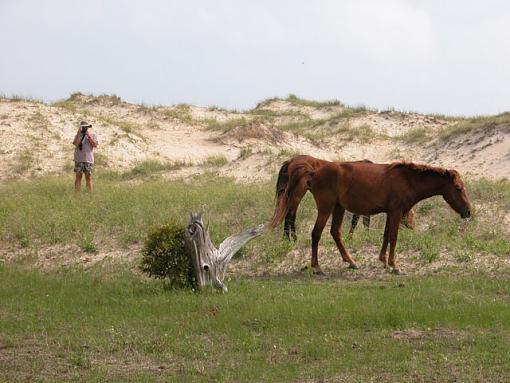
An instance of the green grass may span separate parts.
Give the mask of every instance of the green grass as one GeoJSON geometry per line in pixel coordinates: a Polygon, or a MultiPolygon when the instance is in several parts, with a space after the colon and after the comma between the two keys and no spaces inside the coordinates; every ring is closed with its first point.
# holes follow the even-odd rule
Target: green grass
{"type": "Polygon", "coordinates": [[[342,106],[341,102],[337,100],[325,101],[318,101],[308,100],[300,98],[293,94],[290,94],[285,100],[297,105],[306,106],[317,108],[321,108],[333,106],[342,106]]]}
{"type": "MultiPolygon", "coordinates": [[[[239,184],[229,179],[207,174],[185,182],[181,180],[167,181],[157,175],[169,170],[172,164],[147,161],[124,173],[105,171],[95,173],[95,193],[77,198],[74,194],[72,181],[66,177],[52,177],[26,181],[9,181],[0,185],[0,241],[18,243],[22,240],[34,246],[58,243],[69,244],[92,238],[98,248],[104,243],[125,244],[142,242],[150,226],[162,224],[170,220],[186,223],[189,211],[203,210],[211,214],[213,238],[218,241],[245,228],[268,222],[273,212],[274,183],[239,184]],[[83,217],[87,217],[87,225],[83,225],[83,217]]],[[[415,231],[401,230],[397,251],[404,253],[410,251],[417,252],[427,262],[435,259],[445,252],[460,253],[470,256],[481,254],[493,254],[503,256],[510,254],[510,243],[507,232],[502,223],[510,207],[510,181],[480,180],[467,182],[468,194],[474,207],[474,218],[468,223],[461,220],[440,197],[429,199],[418,205],[417,227],[415,231]]],[[[296,246],[308,249],[310,232],[305,228],[313,226],[316,212],[313,200],[308,193],[300,206],[297,222],[300,240],[296,246]]],[[[279,229],[247,245],[246,254],[259,256],[273,252],[280,253],[284,251],[280,244],[281,233],[279,229]]],[[[363,245],[380,246],[385,216],[379,215],[373,219],[373,229],[367,235],[359,229],[349,247],[354,248],[363,245]]],[[[334,246],[326,231],[320,244],[334,246]]]]}
{"type": "Polygon", "coordinates": [[[51,104],[51,106],[52,106],[64,109],[72,113],[74,113],[78,111],[78,109],[74,102],[73,102],[68,99],[67,100],[63,100],[57,101],[51,104]]]}
{"type": "Polygon", "coordinates": [[[205,158],[203,162],[204,165],[209,166],[216,167],[220,167],[226,165],[229,161],[224,155],[220,154],[218,155],[211,155],[205,158]]]}
{"type": "Polygon", "coordinates": [[[44,104],[44,102],[40,99],[30,96],[13,94],[9,96],[8,96],[4,94],[0,94],[0,101],[13,102],[29,102],[33,103],[44,104]]]}
{"type": "Polygon", "coordinates": [[[252,121],[245,118],[233,118],[235,119],[230,119],[223,121],[219,121],[215,119],[210,119],[202,120],[208,130],[219,131],[224,133],[229,131],[235,128],[240,127],[247,126],[252,121]]]}
{"type": "MultiPolygon", "coordinates": [[[[134,265],[106,261],[85,271],[71,267],[57,271],[37,272],[22,260],[0,263],[0,381],[155,382],[303,382],[396,382],[462,381],[509,382],[510,305],[510,281],[507,273],[487,275],[469,267],[462,272],[374,278],[355,281],[342,274],[317,279],[305,272],[268,278],[235,277],[227,281],[229,294],[168,290],[163,281],[151,280],[126,269],[134,265]]],[[[211,219],[211,234],[216,245],[227,236],[270,219],[273,208],[274,182],[242,185],[210,173],[188,180],[170,181],[154,176],[166,169],[165,164],[147,162],[127,178],[123,173],[95,172],[95,193],[75,197],[71,177],[50,177],[21,181],[6,181],[0,185],[0,241],[7,246],[18,245],[30,253],[47,244],[76,244],[86,253],[100,252],[103,246],[142,243],[149,227],[172,221],[185,225],[190,211],[204,210],[211,219]]],[[[400,230],[397,257],[417,256],[424,264],[442,258],[445,252],[453,253],[460,264],[485,254],[507,257],[510,253],[510,242],[502,218],[510,208],[510,181],[467,180],[467,190],[475,209],[474,218],[468,223],[460,220],[441,198],[428,199],[417,206],[417,230],[400,230]]],[[[262,268],[284,259],[290,250],[309,251],[309,230],[316,215],[312,197],[308,193],[300,206],[297,223],[299,239],[296,244],[281,240],[281,228],[250,242],[242,252],[262,268]]],[[[359,229],[347,244],[349,249],[381,245],[383,216],[374,217],[370,232],[359,229]]],[[[321,252],[334,246],[326,229],[321,242],[321,252]]]]}
{"type": "MultiPolygon", "coordinates": [[[[158,178],[145,177],[155,171],[167,170],[164,164],[152,162],[145,162],[126,173],[102,172],[95,173],[95,191],[93,195],[84,195],[78,199],[73,193],[73,182],[66,177],[44,178],[32,181],[14,181],[0,185],[0,241],[16,241],[20,238],[27,238],[33,243],[75,243],[83,238],[94,238],[96,243],[113,240],[128,243],[142,241],[149,227],[173,220],[186,223],[190,210],[196,211],[202,209],[211,214],[213,234],[219,239],[240,231],[248,225],[256,225],[268,221],[273,204],[272,188],[254,185],[237,185],[230,180],[206,175],[194,182],[168,181],[158,178]],[[87,216],[87,225],[82,224],[87,216]],[[130,182],[140,180],[145,182],[130,182]]],[[[267,243],[271,241],[269,235],[267,243]]]]}
{"type": "Polygon", "coordinates": [[[103,116],[103,117],[100,118],[105,122],[111,125],[113,125],[117,127],[126,133],[135,133],[139,130],[139,126],[135,123],[123,120],[120,120],[103,116]]]}
{"type": "Polygon", "coordinates": [[[391,278],[381,281],[318,280],[307,276],[296,279],[241,279],[230,281],[228,294],[186,292],[164,290],[164,282],[146,280],[127,272],[109,271],[42,273],[0,265],[0,361],[0,380],[12,381],[143,382],[255,382],[337,381],[356,382],[423,382],[428,381],[501,382],[510,380],[508,343],[510,339],[510,283],[507,277],[490,277],[482,274],[460,277],[436,276],[391,278]]]}
{"type": "Polygon", "coordinates": [[[15,164],[13,169],[14,173],[20,175],[24,174],[30,170],[31,169],[34,162],[34,158],[32,153],[29,149],[25,149],[21,151],[16,155],[16,164],[15,164]]]}
{"type": "Polygon", "coordinates": [[[400,136],[399,139],[403,140],[404,142],[409,144],[422,143],[427,141],[430,140],[429,131],[430,130],[424,127],[417,127],[409,130],[400,136]]]}
{"type": "Polygon", "coordinates": [[[244,147],[246,148],[242,148],[238,156],[238,159],[243,160],[247,159],[248,158],[253,155],[253,152],[251,148],[249,147],[244,147]]]}
{"type": "Polygon", "coordinates": [[[191,112],[191,106],[187,104],[179,104],[172,108],[165,108],[161,110],[160,109],[161,113],[168,117],[181,121],[188,124],[193,124],[194,122],[191,112]]]}

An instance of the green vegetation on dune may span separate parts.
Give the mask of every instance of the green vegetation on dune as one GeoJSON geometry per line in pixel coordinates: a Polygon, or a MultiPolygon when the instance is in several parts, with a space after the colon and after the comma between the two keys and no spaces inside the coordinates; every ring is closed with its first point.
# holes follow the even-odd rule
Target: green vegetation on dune
{"type": "Polygon", "coordinates": [[[500,114],[492,116],[483,116],[468,118],[461,118],[455,123],[448,126],[440,132],[440,137],[446,140],[465,133],[481,130],[491,130],[503,125],[510,126],[510,112],[505,112],[500,114]]]}
{"type": "Polygon", "coordinates": [[[333,106],[343,106],[343,105],[340,101],[336,100],[328,101],[317,101],[309,100],[298,97],[293,94],[291,94],[284,100],[290,102],[297,105],[305,106],[317,108],[321,108],[333,106]]]}
{"type": "Polygon", "coordinates": [[[126,272],[85,272],[37,273],[0,265],[0,345],[1,349],[0,380],[15,381],[32,381],[44,377],[44,381],[97,381],[254,382],[336,381],[361,382],[427,381],[500,382],[509,380],[510,307],[508,303],[510,284],[507,278],[495,278],[484,275],[407,277],[382,281],[317,281],[312,278],[289,280],[247,279],[229,281],[230,294],[204,293],[165,290],[161,281],[148,281],[126,272]]]}

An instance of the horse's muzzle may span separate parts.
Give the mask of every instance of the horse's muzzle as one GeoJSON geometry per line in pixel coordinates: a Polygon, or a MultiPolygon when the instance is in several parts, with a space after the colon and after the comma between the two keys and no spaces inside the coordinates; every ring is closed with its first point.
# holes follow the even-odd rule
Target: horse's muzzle
{"type": "Polygon", "coordinates": [[[471,217],[471,213],[469,209],[467,209],[462,212],[461,213],[461,217],[464,219],[470,218],[471,217]]]}

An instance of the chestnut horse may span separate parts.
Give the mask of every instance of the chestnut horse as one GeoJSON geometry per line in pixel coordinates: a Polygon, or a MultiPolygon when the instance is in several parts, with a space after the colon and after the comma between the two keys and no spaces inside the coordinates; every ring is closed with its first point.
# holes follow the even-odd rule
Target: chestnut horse
{"type": "MultiPolygon", "coordinates": [[[[287,238],[297,240],[295,224],[297,210],[302,199],[309,189],[310,173],[316,171],[325,164],[331,164],[332,162],[320,159],[307,155],[298,155],[284,162],[279,171],[276,186],[276,208],[271,223],[271,228],[275,228],[284,220],[284,234],[287,238]],[[287,204],[287,209],[283,209],[279,206],[285,203],[287,204]]],[[[414,212],[411,208],[409,212],[404,214],[402,221],[402,225],[412,229],[414,226],[414,212]]],[[[359,215],[353,214],[349,235],[352,235],[357,225],[359,219],[359,215]]],[[[367,229],[370,225],[370,216],[363,216],[363,224],[367,229]]],[[[357,161],[360,162],[372,162],[368,160],[357,161]]]]}
{"type": "MultiPolygon", "coordinates": [[[[369,215],[385,212],[387,216],[382,246],[379,257],[386,269],[388,264],[392,267],[394,273],[400,273],[394,258],[399,226],[403,213],[410,210],[419,201],[440,194],[450,206],[454,210],[463,218],[469,218],[471,214],[471,207],[462,181],[457,171],[444,168],[406,162],[395,162],[391,164],[379,164],[364,162],[325,163],[318,171],[308,171],[305,175],[310,181],[311,192],[316,202],[318,214],[312,233],[312,254],[311,265],[315,273],[322,273],[318,263],[318,245],[322,232],[329,217],[332,213],[331,234],[344,260],[352,268],[358,268],[347,251],[341,239],[341,226],[345,210],[361,215],[369,215]],[[389,259],[386,254],[388,242],[390,246],[389,259]]],[[[286,203],[278,207],[286,209],[286,203]]]]}

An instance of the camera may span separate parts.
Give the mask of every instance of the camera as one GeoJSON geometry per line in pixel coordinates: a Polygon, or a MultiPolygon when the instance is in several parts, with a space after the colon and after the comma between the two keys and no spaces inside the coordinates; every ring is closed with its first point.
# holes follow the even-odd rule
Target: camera
{"type": "Polygon", "coordinates": [[[87,121],[81,121],[80,124],[80,131],[83,135],[86,134],[87,130],[92,126],[91,124],[86,122],[87,121]]]}

